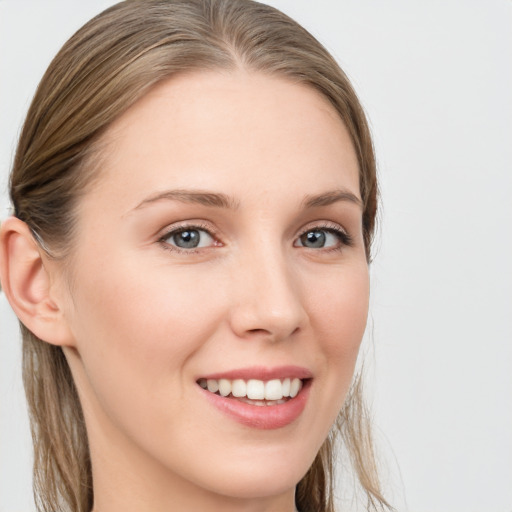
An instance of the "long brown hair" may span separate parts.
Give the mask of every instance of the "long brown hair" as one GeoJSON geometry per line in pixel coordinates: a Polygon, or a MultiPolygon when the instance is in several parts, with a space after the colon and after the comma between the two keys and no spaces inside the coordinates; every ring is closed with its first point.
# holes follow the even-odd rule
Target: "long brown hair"
{"type": "MultiPolygon", "coordinates": [[[[332,104],[349,130],[359,161],[360,190],[364,206],[363,229],[366,252],[369,260],[377,206],[376,168],[371,138],[363,110],[346,76],[322,45],[301,26],[274,8],[248,0],[127,0],[108,9],[87,23],[66,43],[51,63],[38,88],[28,113],[19,141],[11,177],[11,197],[16,216],[29,226],[36,240],[49,257],[65,260],[72,246],[77,204],[97,173],[97,163],[101,156],[101,137],[109,125],[155,85],[173,74],[191,70],[240,68],[285,77],[295,82],[309,85],[324,95],[332,104]]],[[[92,472],[84,420],[71,372],[61,349],[40,340],[22,325],[23,343],[23,376],[29,406],[34,447],[34,490],[38,509],[47,512],[65,511],[89,512],[93,504],[92,472]]],[[[388,506],[380,491],[368,417],[362,398],[360,377],[356,377],[340,416],[309,470],[297,486],[296,503],[300,512],[334,512],[333,478],[337,438],[341,438],[368,499],[368,510],[383,509],[388,506]]]]}

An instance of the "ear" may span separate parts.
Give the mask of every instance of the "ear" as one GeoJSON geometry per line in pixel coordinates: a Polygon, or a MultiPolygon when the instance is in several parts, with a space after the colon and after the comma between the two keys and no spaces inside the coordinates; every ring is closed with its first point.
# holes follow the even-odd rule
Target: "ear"
{"type": "Polygon", "coordinates": [[[3,290],[20,321],[34,334],[42,340],[55,345],[66,346],[74,345],[73,338],[62,311],[52,278],[47,269],[48,258],[34,240],[31,232],[26,223],[14,217],[10,217],[2,222],[0,230],[0,278],[3,290]]]}

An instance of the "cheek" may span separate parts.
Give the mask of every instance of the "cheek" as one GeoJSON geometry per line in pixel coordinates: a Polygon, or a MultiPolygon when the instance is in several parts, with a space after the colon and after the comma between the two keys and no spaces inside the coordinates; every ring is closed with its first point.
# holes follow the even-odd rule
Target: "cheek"
{"type": "Polygon", "coordinates": [[[333,357],[345,357],[351,355],[356,355],[366,326],[369,301],[369,276],[366,264],[358,263],[343,269],[342,273],[325,280],[323,288],[313,295],[310,304],[312,328],[321,334],[320,339],[324,340],[323,344],[327,352],[333,357]]]}
{"type": "Polygon", "coordinates": [[[351,383],[362,338],[366,327],[369,299],[369,280],[367,264],[363,262],[346,269],[338,278],[329,280],[322,294],[318,293],[311,304],[311,321],[313,331],[318,334],[319,351],[318,355],[320,372],[319,376],[323,382],[322,388],[324,408],[328,417],[325,424],[332,423],[342,406],[351,383]]]}
{"type": "Polygon", "coordinates": [[[110,267],[82,269],[79,279],[80,285],[75,297],[73,324],[77,347],[81,357],[86,386],[90,386],[94,395],[102,404],[104,409],[118,409],[117,414],[124,414],[121,408],[126,401],[126,396],[131,396],[133,406],[139,397],[141,402],[162,400],[169,401],[169,393],[179,394],[185,380],[186,363],[202,346],[215,330],[220,320],[219,306],[212,304],[210,286],[206,285],[202,277],[186,271],[170,273],[168,268],[141,266],[127,258],[110,267]]]}
{"type": "MultiPolygon", "coordinates": [[[[77,330],[77,335],[83,337],[83,332],[87,332],[97,338],[110,339],[109,345],[120,345],[126,350],[133,350],[142,352],[147,349],[149,355],[153,349],[160,348],[179,352],[182,346],[192,348],[186,338],[194,339],[196,332],[209,329],[209,319],[216,314],[211,303],[211,292],[199,275],[189,272],[172,272],[162,266],[150,268],[133,262],[119,260],[118,264],[102,269],[91,268],[80,276],[80,289],[76,291],[75,318],[78,322],[85,321],[77,330]],[[201,324],[195,314],[199,309],[201,313],[201,324]]],[[[87,339],[88,344],[93,340],[87,339]]]]}

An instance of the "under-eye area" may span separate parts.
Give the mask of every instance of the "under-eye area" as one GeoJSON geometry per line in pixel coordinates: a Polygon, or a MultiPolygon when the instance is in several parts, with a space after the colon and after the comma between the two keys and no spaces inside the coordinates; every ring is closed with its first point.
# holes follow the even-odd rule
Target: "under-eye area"
{"type": "Polygon", "coordinates": [[[303,387],[307,385],[311,379],[292,378],[274,379],[266,381],[255,379],[243,380],[245,379],[207,379],[201,378],[196,382],[200,387],[210,392],[226,398],[235,399],[248,404],[258,406],[268,406],[284,404],[297,396],[303,387]]]}

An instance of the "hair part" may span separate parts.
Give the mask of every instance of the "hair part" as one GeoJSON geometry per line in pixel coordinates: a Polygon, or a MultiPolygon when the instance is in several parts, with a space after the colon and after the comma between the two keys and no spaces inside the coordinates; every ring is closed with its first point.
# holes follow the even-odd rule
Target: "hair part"
{"type": "MultiPolygon", "coordinates": [[[[96,176],[100,176],[103,134],[114,121],[158,83],[179,73],[203,70],[233,70],[238,68],[285,78],[312,87],[329,100],[348,129],[358,158],[360,191],[363,203],[363,235],[368,261],[375,224],[378,197],[375,160],[370,133],[363,110],[347,77],[323,46],[301,26],[274,8],[248,0],[127,0],[108,9],[84,25],[63,47],[51,63],[39,85],[26,118],[15,157],[10,184],[15,215],[29,226],[36,240],[49,257],[68,262],[72,252],[77,210],[81,197],[93,186],[96,176]]],[[[84,419],[71,373],[61,348],[43,342],[23,326],[23,378],[29,406],[34,447],[34,489],[38,510],[46,512],[66,511],[89,512],[93,505],[92,471],[84,419]]],[[[368,511],[389,507],[381,493],[370,433],[370,422],[363,404],[360,378],[356,378],[339,418],[308,472],[298,484],[295,503],[301,512],[334,512],[333,480],[336,438],[340,435],[349,453],[360,482],[368,497],[368,511]]]]}

